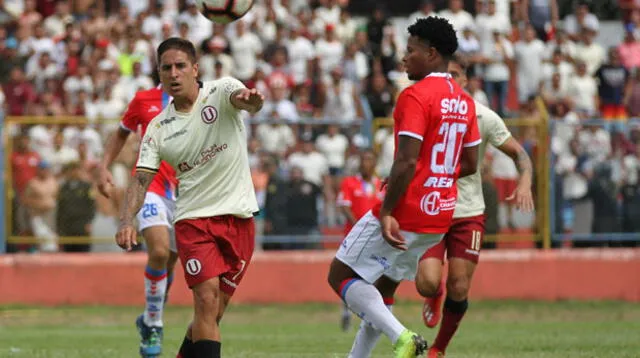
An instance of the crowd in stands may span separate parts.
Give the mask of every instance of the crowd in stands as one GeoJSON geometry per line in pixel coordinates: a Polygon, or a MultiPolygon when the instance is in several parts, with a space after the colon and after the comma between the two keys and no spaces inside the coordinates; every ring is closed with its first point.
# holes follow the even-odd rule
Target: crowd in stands
{"type": "MultiPolygon", "coordinates": [[[[592,219],[586,232],[636,231],[637,222],[620,219],[640,212],[640,186],[637,179],[640,166],[640,127],[626,124],[626,119],[640,114],[640,28],[640,8],[634,0],[625,2],[620,31],[624,31],[624,42],[609,49],[595,41],[601,22],[590,10],[590,2],[576,1],[570,14],[561,19],[555,0],[486,0],[415,1],[415,12],[400,21],[390,18],[382,3],[369,16],[350,16],[348,0],[262,0],[242,19],[226,26],[210,22],[199,13],[194,0],[136,0],[71,2],[67,0],[0,0],[0,110],[7,116],[41,116],[40,121],[14,125],[4,132],[13,145],[10,167],[14,194],[12,234],[38,236],[41,251],[86,249],[90,246],[56,246],[57,236],[111,237],[116,224],[116,214],[136,156],[136,138],[132,138],[113,168],[120,194],[108,199],[95,194],[96,165],[101,157],[105,140],[114,129],[136,91],[155,87],[156,47],[163,40],[177,35],[197,44],[201,81],[233,76],[267,95],[263,110],[254,117],[247,116],[251,164],[262,214],[259,232],[272,235],[318,235],[321,228],[338,226],[343,222],[334,205],[341,177],[358,173],[359,151],[373,146],[378,156],[378,175],[388,175],[393,155],[393,136],[387,127],[368,133],[362,124],[391,116],[398,93],[411,84],[403,72],[401,60],[407,36],[404,27],[419,17],[435,15],[449,19],[459,34],[459,51],[471,63],[469,91],[477,101],[488,104],[506,119],[518,117],[541,121],[545,111],[537,106],[535,98],[541,98],[555,125],[550,143],[556,180],[557,231],[571,231],[580,221],[575,219],[583,200],[608,198],[610,206],[594,206],[592,215],[612,217],[607,224],[592,219]],[[266,207],[288,207],[291,217],[276,220],[266,207]],[[67,116],[88,119],[81,124],[56,120],[67,116]],[[509,102],[510,92],[517,95],[516,106],[509,102]],[[589,124],[596,117],[610,122],[589,124]]],[[[504,209],[490,233],[534,224],[513,214],[505,200],[518,174],[512,162],[497,151],[489,151],[486,170],[488,206],[504,209]]],[[[514,133],[535,158],[540,126],[514,127],[514,133]]]]}

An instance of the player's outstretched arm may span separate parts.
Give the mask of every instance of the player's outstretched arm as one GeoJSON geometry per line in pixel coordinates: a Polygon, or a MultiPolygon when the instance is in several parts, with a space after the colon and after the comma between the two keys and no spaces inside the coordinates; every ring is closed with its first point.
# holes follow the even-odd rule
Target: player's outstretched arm
{"type": "Polygon", "coordinates": [[[398,139],[398,146],[396,158],[394,160],[389,178],[388,177],[387,191],[380,212],[380,219],[383,236],[389,244],[399,249],[406,250],[407,248],[404,239],[400,233],[398,222],[391,214],[401,198],[405,193],[415,173],[418,159],[420,152],[422,141],[411,136],[404,135],[400,135],[398,139]]]}
{"type": "Polygon", "coordinates": [[[138,169],[126,192],[125,197],[124,204],[121,211],[118,233],[116,235],[116,242],[120,247],[129,251],[133,245],[137,245],[137,240],[136,238],[137,232],[133,224],[133,219],[143,205],[146,192],[156,173],[154,172],[138,169]]]}
{"type": "Polygon", "coordinates": [[[533,165],[525,149],[511,136],[505,143],[498,147],[498,149],[510,157],[515,163],[520,175],[516,190],[506,199],[509,201],[514,199],[517,209],[528,213],[534,209],[534,205],[531,188],[533,180],[533,165]]]}
{"type": "Polygon", "coordinates": [[[238,109],[245,110],[253,114],[257,113],[262,107],[264,103],[264,96],[256,88],[252,89],[242,88],[232,93],[231,98],[230,96],[232,105],[238,109]]]}

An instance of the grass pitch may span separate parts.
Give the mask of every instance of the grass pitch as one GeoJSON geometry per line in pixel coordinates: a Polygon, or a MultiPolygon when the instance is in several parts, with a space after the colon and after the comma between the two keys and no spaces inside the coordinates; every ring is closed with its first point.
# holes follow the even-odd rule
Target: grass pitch
{"type": "MultiPolygon", "coordinates": [[[[505,358],[640,357],[640,306],[628,303],[612,302],[563,302],[553,303],[531,302],[494,301],[490,302],[471,302],[469,311],[447,353],[448,358],[494,357],[505,358]]],[[[120,358],[137,357],[138,336],[134,326],[135,317],[140,313],[140,308],[128,307],[65,307],[53,308],[5,306],[0,308],[0,357],[23,358],[120,358]]],[[[231,306],[223,322],[223,356],[228,358],[253,357],[285,358],[292,357],[346,357],[359,322],[355,317],[353,330],[345,333],[339,329],[340,305],[309,304],[301,305],[231,306]]],[[[165,315],[165,357],[174,357],[191,316],[190,308],[170,307],[165,315]]],[[[407,326],[421,333],[431,342],[436,332],[422,326],[419,303],[399,303],[393,310],[407,326]]],[[[383,336],[374,357],[392,357],[390,342],[383,336]]]]}

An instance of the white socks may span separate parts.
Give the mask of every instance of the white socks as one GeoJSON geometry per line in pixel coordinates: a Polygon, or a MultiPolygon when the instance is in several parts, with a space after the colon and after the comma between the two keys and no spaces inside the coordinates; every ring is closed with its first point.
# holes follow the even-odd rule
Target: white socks
{"type": "Polygon", "coordinates": [[[162,317],[164,305],[164,301],[167,285],[167,270],[154,270],[147,266],[145,272],[145,309],[143,315],[144,324],[151,327],[163,327],[162,317]]]}
{"type": "Polygon", "coordinates": [[[360,279],[353,279],[345,283],[341,293],[344,300],[353,312],[357,314],[361,319],[370,323],[381,331],[390,338],[391,342],[395,344],[400,335],[406,328],[400,323],[386,306],[382,297],[376,287],[360,279]]]}
{"type": "MultiPolygon", "coordinates": [[[[372,324],[366,321],[362,320],[355,338],[350,352],[347,358],[369,358],[371,355],[382,333],[379,329],[375,328],[372,324]]],[[[392,307],[391,303],[386,305],[389,311],[392,311],[392,307]]]]}

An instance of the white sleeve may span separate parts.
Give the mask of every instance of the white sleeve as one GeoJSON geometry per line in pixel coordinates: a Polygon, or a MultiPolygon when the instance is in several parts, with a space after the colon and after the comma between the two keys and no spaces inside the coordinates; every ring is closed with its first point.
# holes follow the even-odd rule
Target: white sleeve
{"type": "Polygon", "coordinates": [[[154,131],[148,130],[140,144],[140,148],[136,165],[136,169],[139,170],[151,172],[157,172],[160,166],[160,157],[157,143],[158,139],[153,137],[154,131]]]}
{"type": "Polygon", "coordinates": [[[231,95],[236,91],[241,89],[246,88],[243,83],[236,79],[232,77],[224,77],[219,80],[220,81],[219,85],[221,90],[222,90],[222,94],[224,98],[224,104],[229,106],[229,108],[233,108],[237,110],[231,102],[231,95]]]}

